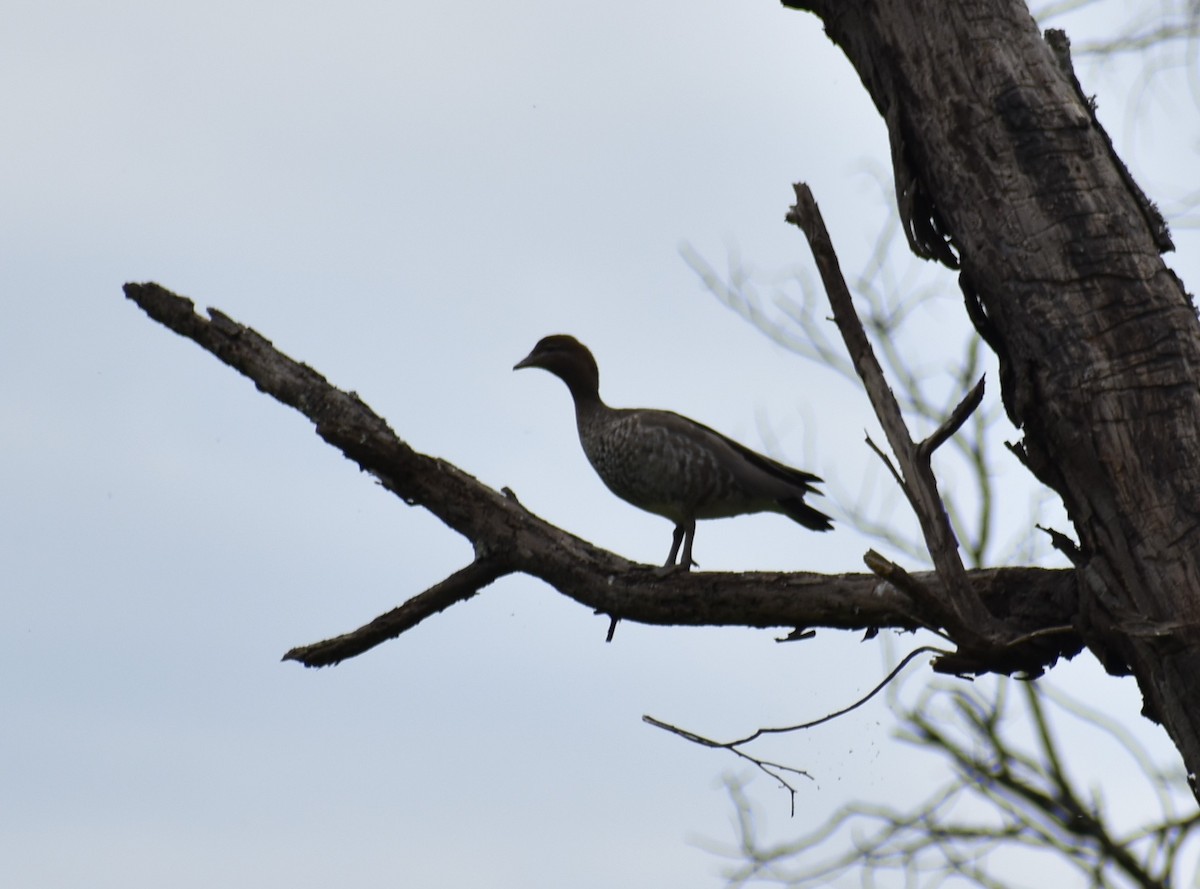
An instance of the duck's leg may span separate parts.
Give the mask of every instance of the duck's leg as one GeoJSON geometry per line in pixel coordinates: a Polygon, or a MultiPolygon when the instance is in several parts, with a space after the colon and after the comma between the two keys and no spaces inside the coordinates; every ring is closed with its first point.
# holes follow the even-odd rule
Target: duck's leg
{"type": "Polygon", "coordinates": [[[680,568],[685,571],[690,571],[691,567],[696,565],[692,557],[692,549],[696,527],[696,520],[692,519],[684,525],[683,550],[680,560],[680,568]]]}
{"type": "Polygon", "coordinates": [[[672,546],[667,560],[661,568],[656,570],[661,574],[666,574],[676,570],[689,571],[692,566],[697,564],[693,561],[691,554],[696,524],[695,518],[677,525],[674,531],[672,546]],[[679,553],[681,545],[683,551],[677,565],[676,558],[679,553]]]}
{"type": "Polygon", "coordinates": [[[685,524],[678,524],[675,528],[673,534],[673,542],[667,559],[663,566],[663,570],[669,570],[675,566],[677,556],[687,528],[685,524]]]}

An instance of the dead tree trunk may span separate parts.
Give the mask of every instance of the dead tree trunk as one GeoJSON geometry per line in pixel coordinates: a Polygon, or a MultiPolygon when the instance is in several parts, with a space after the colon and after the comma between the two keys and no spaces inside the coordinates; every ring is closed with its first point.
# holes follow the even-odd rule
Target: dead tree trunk
{"type": "Polygon", "coordinates": [[[1200,565],[1200,324],[1188,294],[1160,257],[1171,245],[1164,224],[1120,163],[1071,72],[1065,40],[1053,32],[1044,38],[1020,0],[819,0],[805,3],[785,0],[785,5],[814,12],[854,65],[889,128],[899,208],[914,252],[961,270],[961,284],[973,323],[1000,358],[1004,405],[1024,436],[1015,450],[1037,477],[1061,495],[1078,536],[1079,610],[1075,624],[1089,647],[1113,673],[1133,672],[1143,693],[1146,715],[1163,723],[1184,758],[1194,794],[1200,791],[1200,565]]]}

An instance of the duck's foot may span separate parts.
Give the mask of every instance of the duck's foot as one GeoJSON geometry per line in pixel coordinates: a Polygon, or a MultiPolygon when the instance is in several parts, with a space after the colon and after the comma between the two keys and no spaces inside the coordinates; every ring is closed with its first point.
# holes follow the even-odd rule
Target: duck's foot
{"type": "Polygon", "coordinates": [[[659,577],[665,577],[679,573],[688,573],[693,566],[699,567],[695,562],[689,563],[680,563],[676,564],[670,563],[654,568],[653,573],[659,577]]]}

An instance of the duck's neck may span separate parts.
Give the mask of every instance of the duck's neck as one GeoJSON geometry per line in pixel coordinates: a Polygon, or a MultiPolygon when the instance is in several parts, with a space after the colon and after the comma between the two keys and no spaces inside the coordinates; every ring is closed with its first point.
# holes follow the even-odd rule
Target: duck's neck
{"type": "Polygon", "coordinates": [[[607,411],[608,409],[601,399],[596,387],[579,384],[574,386],[569,380],[568,385],[574,404],[577,417],[581,418],[592,417],[607,411]]]}

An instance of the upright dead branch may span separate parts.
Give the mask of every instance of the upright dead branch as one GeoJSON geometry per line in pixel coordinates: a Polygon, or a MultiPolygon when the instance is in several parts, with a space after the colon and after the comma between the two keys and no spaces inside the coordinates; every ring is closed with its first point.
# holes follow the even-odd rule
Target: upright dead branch
{"type": "Polygon", "coordinates": [[[983,394],[982,379],[937,430],[925,442],[917,443],[910,437],[902,415],[855,310],[830,237],[810,189],[803,183],[794,186],[796,201],[786,219],[803,230],[814,256],[839,330],[901,470],[895,474],[920,523],[928,550],[942,583],[939,589],[917,588],[924,610],[937,615],[951,637],[963,648],[982,651],[995,646],[1002,638],[1001,628],[969,586],[965,569],[958,552],[958,544],[938,490],[931,464],[932,452],[955,432],[979,404],[983,394]]]}

